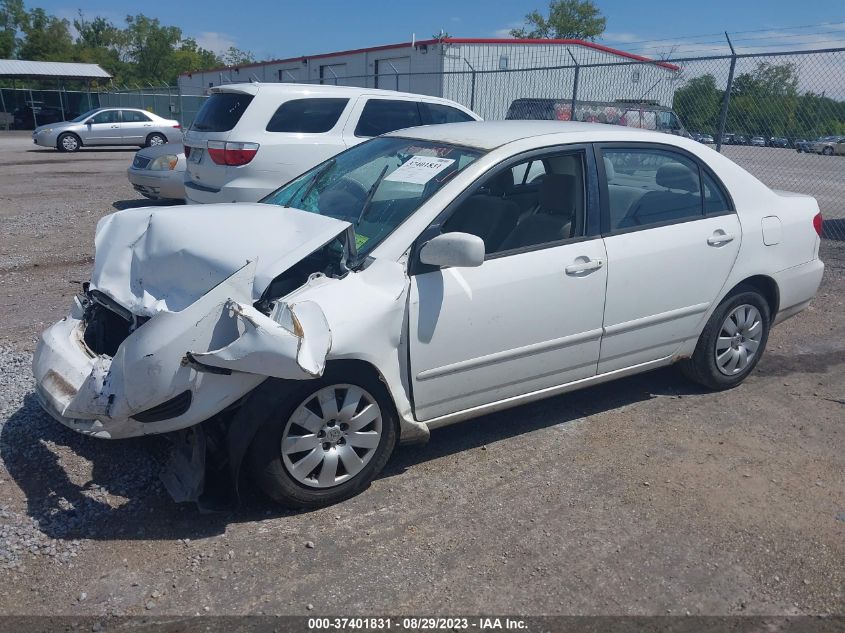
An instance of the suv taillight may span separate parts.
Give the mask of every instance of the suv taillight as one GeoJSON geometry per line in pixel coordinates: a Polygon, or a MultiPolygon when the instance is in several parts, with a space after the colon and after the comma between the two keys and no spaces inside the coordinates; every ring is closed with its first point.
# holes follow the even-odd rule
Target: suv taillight
{"type": "Polygon", "coordinates": [[[248,164],[255,156],[259,148],[259,143],[226,142],[218,141],[208,141],[207,147],[208,153],[211,158],[215,163],[220,165],[237,166],[248,164]]]}
{"type": "Polygon", "coordinates": [[[813,226],[819,237],[822,237],[823,229],[823,215],[819,212],[814,216],[813,221],[813,226]]]}

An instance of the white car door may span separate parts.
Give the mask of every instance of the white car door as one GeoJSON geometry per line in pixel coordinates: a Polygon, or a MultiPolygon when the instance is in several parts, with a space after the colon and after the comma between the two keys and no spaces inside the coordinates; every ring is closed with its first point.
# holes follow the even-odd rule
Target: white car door
{"type": "Polygon", "coordinates": [[[526,176],[530,160],[512,161],[462,195],[419,239],[417,247],[440,232],[458,231],[474,234],[484,239],[487,257],[478,268],[428,269],[423,265],[412,266],[409,324],[410,365],[415,417],[426,420],[593,376],[598,362],[606,280],[605,249],[598,232],[598,210],[594,176],[585,169],[588,148],[579,148],[532,156],[535,163],[540,159],[549,173],[534,175],[534,182],[515,181],[514,175],[526,176]]]}
{"type": "Polygon", "coordinates": [[[601,145],[599,151],[603,187],[607,195],[603,196],[603,230],[608,262],[607,293],[599,374],[667,357],[673,354],[684,340],[696,336],[706,313],[724,285],[737,256],[741,239],[741,226],[723,186],[693,157],[675,149],[653,144],[627,144],[623,146],[601,145]]]}

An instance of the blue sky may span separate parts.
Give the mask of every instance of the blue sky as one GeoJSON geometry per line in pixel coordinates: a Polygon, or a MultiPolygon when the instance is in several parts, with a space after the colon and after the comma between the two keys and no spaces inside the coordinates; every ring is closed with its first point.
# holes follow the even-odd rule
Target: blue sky
{"type": "MultiPolygon", "coordinates": [[[[280,58],[407,41],[414,32],[419,40],[443,29],[455,37],[504,37],[510,28],[520,24],[527,11],[548,6],[546,0],[427,0],[423,2],[399,0],[316,0],[291,2],[286,0],[180,0],[176,1],[146,0],[142,2],[123,0],[25,0],[27,8],[40,6],[57,15],[72,18],[81,7],[88,16],[103,15],[120,24],[126,13],[142,12],[171,25],[175,25],[207,47],[219,52],[231,45],[253,51],[259,59],[280,58]]],[[[845,0],[709,0],[705,2],[682,0],[596,0],[607,19],[607,33],[598,41],[619,48],[647,55],[715,54],[725,49],[718,34],[725,30],[735,34],[737,46],[748,50],[845,46],[845,0]]]]}

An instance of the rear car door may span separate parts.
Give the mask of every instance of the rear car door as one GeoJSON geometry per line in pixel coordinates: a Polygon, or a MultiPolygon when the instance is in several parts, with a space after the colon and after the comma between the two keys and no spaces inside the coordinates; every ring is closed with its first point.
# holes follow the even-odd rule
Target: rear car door
{"type": "Polygon", "coordinates": [[[694,156],[678,148],[657,144],[628,143],[596,145],[602,190],[602,229],[607,255],[607,293],[599,374],[667,357],[673,354],[683,341],[696,336],[706,312],[719,294],[734,264],[742,237],[740,224],[727,191],[712,172],[694,156]]]}
{"type": "Polygon", "coordinates": [[[104,110],[96,114],[89,118],[82,133],[84,145],[99,145],[120,144],[121,131],[120,114],[119,110],[104,110]]]}
{"type": "Polygon", "coordinates": [[[136,110],[121,110],[121,126],[122,138],[126,144],[136,144],[141,145],[145,144],[147,135],[152,131],[153,125],[152,119],[147,115],[136,110]]]}
{"type": "Polygon", "coordinates": [[[597,185],[594,173],[589,170],[590,147],[567,147],[540,151],[508,161],[466,191],[419,237],[412,257],[409,332],[411,378],[416,419],[426,420],[594,376],[599,355],[606,280],[605,251],[598,229],[597,185]],[[480,267],[435,269],[419,264],[415,254],[426,241],[441,233],[454,231],[475,234],[485,242],[486,258],[480,267]],[[508,195],[514,172],[524,172],[533,161],[550,167],[527,216],[508,195]]]}
{"type": "Polygon", "coordinates": [[[343,131],[343,138],[346,145],[350,147],[370,138],[396,130],[422,125],[422,118],[417,100],[410,98],[393,98],[389,99],[367,95],[361,95],[358,100],[343,131]]]}

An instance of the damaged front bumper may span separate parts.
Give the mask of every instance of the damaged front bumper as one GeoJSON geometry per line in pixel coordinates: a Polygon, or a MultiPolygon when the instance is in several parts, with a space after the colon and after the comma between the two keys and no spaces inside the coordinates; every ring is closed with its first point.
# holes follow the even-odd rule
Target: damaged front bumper
{"type": "Polygon", "coordinates": [[[248,304],[255,265],[250,262],[192,304],[178,312],[160,311],[128,335],[112,357],[92,352],[84,341],[85,309],[77,297],[70,315],[42,333],[33,361],[37,395],[44,409],[60,422],[77,432],[103,438],[114,439],[169,432],[194,426],[232,405],[270,376],[289,379],[309,379],[322,375],[332,338],[325,316],[317,305],[306,301],[293,305],[277,303],[269,317],[248,304]]]}

